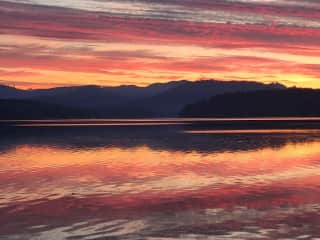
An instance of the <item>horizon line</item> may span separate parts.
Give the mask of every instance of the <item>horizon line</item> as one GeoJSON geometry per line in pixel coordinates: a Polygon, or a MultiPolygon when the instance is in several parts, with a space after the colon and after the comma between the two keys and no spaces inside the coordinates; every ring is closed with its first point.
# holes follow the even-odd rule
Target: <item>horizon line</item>
{"type": "MultiPolygon", "coordinates": [[[[35,90],[47,90],[61,88],[83,87],[92,87],[109,88],[130,87],[145,88],[149,87],[153,85],[162,84],[167,84],[177,82],[187,82],[191,83],[202,82],[210,81],[214,82],[236,82],[251,83],[255,83],[265,85],[279,85],[283,86],[287,88],[293,87],[297,87],[295,86],[289,86],[280,82],[276,81],[270,82],[260,82],[256,80],[235,80],[213,79],[201,79],[193,80],[182,79],[178,80],[174,80],[162,82],[156,82],[152,83],[142,86],[134,84],[109,85],[87,84],[69,85],[59,84],[55,86],[45,87],[40,87],[28,88],[18,87],[14,85],[16,84],[6,84],[7,80],[0,80],[0,86],[3,86],[17,89],[18,90],[28,91],[35,90]],[[3,84],[1,83],[4,82],[3,84]]],[[[309,89],[320,89],[320,88],[306,88],[309,89]]],[[[20,83],[23,84],[23,82],[20,83]]]]}

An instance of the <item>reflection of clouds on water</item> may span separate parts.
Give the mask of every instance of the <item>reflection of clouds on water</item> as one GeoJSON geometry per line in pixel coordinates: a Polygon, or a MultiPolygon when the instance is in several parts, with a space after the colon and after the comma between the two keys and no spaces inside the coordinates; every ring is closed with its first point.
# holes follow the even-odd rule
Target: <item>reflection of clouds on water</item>
{"type": "Polygon", "coordinates": [[[118,220],[106,222],[101,222],[101,220],[93,220],[89,222],[82,222],[74,224],[70,226],[63,227],[59,227],[54,229],[50,229],[46,226],[39,227],[40,232],[36,233],[26,234],[23,238],[19,235],[11,235],[6,239],[21,239],[26,238],[31,239],[53,239],[57,240],[72,239],[96,239],[100,238],[107,239],[115,237],[124,238],[129,235],[141,232],[145,229],[145,224],[143,220],[136,220],[132,221],[124,220],[118,220]]]}
{"type": "MultiPolygon", "coordinates": [[[[260,188],[274,184],[285,182],[285,186],[303,186],[310,177],[319,177],[319,157],[320,152],[319,141],[310,143],[290,144],[278,149],[266,148],[253,151],[242,151],[212,153],[173,151],[158,151],[145,147],[129,149],[121,148],[77,149],[65,149],[46,147],[37,147],[25,145],[0,155],[0,185],[4,197],[0,198],[0,203],[4,205],[14,202],[32,201],[44,197],[48,199],[56,199],[66,196],[81,197],[91,195],[106,196],[104,195],[143,194],[156,192],[165,194],[170,191],[172,193],[194,191],[205,189],[214,190],[232,188],[238,186],[244,188],[260,188]],[[300,179],[298,183],[294,179],[300,179]]],[[[317,187],[315,179],[309,183],[311,188],[317,187]]]]}
{"type": "Polygon", "coordinates": [[[74,239],[213,239],[307,239],[320,237],[320,228],[317,223],[320,222],[320,137],[318,133],[299,130],[299,132],[262,132],[255,134],[242,132],[223,134],[183,134],[178,126],[162,127],[149,127],[143,128],[138,127],[110,128],[101,127],[77,128],[24,128],[17,132],[15,128],[0,129],[6,138],[1,138],[0,165],[0,239],[47,239],[51,240],[74,239]]]}
{"type": "MultiPolygon", "coordinates": [[[[116,220],[92,219],[88,221],[75,223],[70,226],[59,227],[51,229],[47,226],[37,226],[36,228],[39,232],[30,233],[24,236],[30,239],[52,239],[59,240],[71,238],[76,239],[160,239],[240,239],[273,239],[281,237],[288,237],[291,239],[309,239],[308,231],[315,226],[307,222],[296,226],[290,222],[286,223],[286,219],[312,214],[319,215],[320,207],[318,204],[308,204],[295,207],[278,207],[273,209],[257,210],[244,207],[236,207],[230,210],[220,209],[208,209],[203,212],[193,211],[176,212],[169,215],[165,214],[153,215],[136,220],[116,220]]],[[[22,239],[18,235],[12,234],[6,239],[22,239]]],[[[34,227],[29,229],[35,229],[34,227]]]]}

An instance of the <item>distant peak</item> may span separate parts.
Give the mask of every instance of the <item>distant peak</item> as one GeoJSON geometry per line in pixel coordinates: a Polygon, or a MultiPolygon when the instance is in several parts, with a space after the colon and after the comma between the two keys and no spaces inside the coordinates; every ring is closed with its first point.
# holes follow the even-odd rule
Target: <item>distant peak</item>
{"type": "Polygon", "coordinates": [[[14,89],[18,90],[18,89],[12,86],[4,85],[0,85],[0,88],[7,89],[14,89]]]}

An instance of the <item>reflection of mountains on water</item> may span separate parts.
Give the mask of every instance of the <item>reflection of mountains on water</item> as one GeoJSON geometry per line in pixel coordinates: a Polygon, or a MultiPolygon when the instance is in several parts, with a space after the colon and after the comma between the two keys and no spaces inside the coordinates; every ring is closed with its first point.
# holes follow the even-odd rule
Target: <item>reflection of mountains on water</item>
{"type": "MultiPolygon", "coordinates": [[[[261,134],[250,132],[235,133],[223,134],[223,132],[215,134],[200,134],[186,133],[191,130],[217,129],[223,125],[229,130],[233,125],[224,122],[216,125],[203,123],[194,123],[185,125],[153,126],[91,126],[81,127],[75,126],[71,127],[67,126],[59,127],[6,127],[0,128],[0,131],[2,136],[0,140],[1,150],[5,151],[16,146],[28,144],[33,145],[42,145],[55,146],[61,148],[95,148],[108,147],[131,148],[142,146],[146,146],[152,149],[162,150],[183,151],[216,152],[244,150],[252,150],[266,147],[279,148],[289,143],[300,142],[313,141],[320,136],[317,132],[308,132],[304,133],[303,130],[291,133],[272,131],[261,134]]],[[[244,129],[249,126],[247,122],[237,124],[237,129],[244,129]]],[[[250,126],[254,128],[260,126],[251,123],[250,126]]],[[[268,128],[272,127],[272,123],[269,123],[268,128]]],[[[296,127],[302,126],[300,122],[296,127]]]]}

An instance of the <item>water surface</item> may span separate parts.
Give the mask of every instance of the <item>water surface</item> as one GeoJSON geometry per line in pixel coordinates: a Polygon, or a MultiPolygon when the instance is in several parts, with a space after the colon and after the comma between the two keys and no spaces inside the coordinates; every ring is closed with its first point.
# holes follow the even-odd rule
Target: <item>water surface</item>
{"type": "Polygon", "coordinates": [[[319,119],[203,119],[101,120],[85,120],[5,121],[0,127],[0,239],[186,239],[320,239],[320,138],[319,119]]]}

